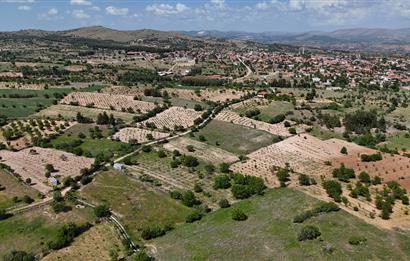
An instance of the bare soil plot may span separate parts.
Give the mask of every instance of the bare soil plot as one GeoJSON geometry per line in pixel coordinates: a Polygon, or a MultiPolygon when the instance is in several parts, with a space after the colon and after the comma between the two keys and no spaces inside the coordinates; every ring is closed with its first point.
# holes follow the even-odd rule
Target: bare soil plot
{"type": "Polygon", "coordinates": [[[77,106],[58,104],[60,105],[54,105],[43,110],[31,116],[35,118],[41,117],[54,118],[58,118],[62,117],[65,119],[74,120],[78,112],[79,112],[86,117],[95,119],[100,113],[106,112],[108,115],[113,114],[114,118],[119,118],[127,122],[132,122],[134,114],[130,113],[117,111],[100,109],[96,108],[90,108],[77,106]]]}
{"type": "Polygon", "coordinates": [[[164,87],[163,91],[167,91],[171,97],[177,97],[189,100],[195,100],[199,101],[204,100],[208,100],[216,102],[224,102],[228,100],[238,99],[242,96],[246,94],[245,92],[239,90],[229,89],[207,89],[196,92],[192,90],[185,89],[165,88],[164,87]]]}
{"type": "Polygon", "coordinates": [[[32,187],[43,193],[47,193],[51,188],[48,184],[45,175],[45,166],[48,164],[52,164],[57,172],[50,173],[57,178],[69,176],[74,177],[80,175],[80,170],[84,168],[89,168],[94,161],[94,159],[79,156],[69,153],[53,149],[35,147],[22,150],[18,152],[4,151],[6,150],[0,151],[1,162],[11,167],[17,175],[21,176],[23,180],[30,178],[32,181],[32,187]]]}
{"type": "MultiPolygon", "coordinates": [[[[255,120],[245,117],[241,117],[238,113],[228,110],[224,110],[215,117],[216,120],[219,120],[248,127],[255,129],[262,130],[278,136],[287,137],[291,135],[288,130],[283,123],[274,124],[270,124],[265,122],[255,120]]],[[[305,126],[299,125],[301,126],[296,126],[297,133],[304,132],[305,126]]]]}
{"type": "Polygon", "coordinates": [[[123,128],[116,133],[111,137],[114,139],[118,139],[123,142],[127,142],[127,143],[133,140],[137,141],[138,143],[142,143],[147,142],[151,140],[156,140],[164,138],[169,136],[169,134],[140,128],[123,128]],[[148,135],[152,135],[152,139],[148,139],[148,135]]]}
{"type": "Polygon", "coordinates": [[[73,92],[68,95],[61,100],[60,103],[69,105],[73,103],[77,103],[81,106],[91,106],[104,109],[110,109],[121,110],[131,108],[137,113],[141,112],[143,113],[153,109],[157,106],[153,103],[135,100],[132,96],[122,95],[114,95],[103,93],[77,92],[73,92]]]}
{"type": "Polygon", "coordinates": [[[333,166],[338,166],[343,163],[348,167],[354,169],[357,174],[363,171],[367,172],[372,177],[376,176],[380,176],[384,182],[393,181],[393,180],[398,181],[410,194],[410,158],[398,155],[382,153],[383,160],[372,162],[362,162],[360,156],[363,153],[367,154],[371,154],[378,153],[378,151],[362,147],[362,150],[349,153],[349,155],[342,157],[335,158],[331,161],[333,166]]]}
{"type": "Polygon", "coordinates": [[[237,156],[229,152],[219,148],[207,144],[203,142],[201,142],[185,137],[180,137],[182,138],[175,139],[163,145],[164,148],[170,151],[177,150],[184,154],[194,156],[202,160],[207,162],[211,162],[216,164],[224,162],[231,163],[239,160],[237,156]],[[196,150],[193,152],[189,152],[187,148],[190,144],[196,150]]]}
{"type": "Polygon", "coordinates": [[[42,261],[63,260],[61,261],[78,260],[112,260],[109,254],[112,249],[117,252],[120,258],[122,257],[122,244],[115,231],[112,225],[105,221],[94,226],[76,238],[70,246],[53,252],[42,259],[42,261]]]}
{"type": "Polygon", "coordinates": [[[175,106],[166,110],[147,120],[142,122],[143,125],[147,122],[152,123],[159,129],[161,129],[165,127],[171,129],[175,129],[175,126],[183,126],[184,128],[188,128],[194,125],[194,121],[202,115],[202,112],[198,112],[192,109],[187,109],[180,107],[175,107],[175,106]]]}

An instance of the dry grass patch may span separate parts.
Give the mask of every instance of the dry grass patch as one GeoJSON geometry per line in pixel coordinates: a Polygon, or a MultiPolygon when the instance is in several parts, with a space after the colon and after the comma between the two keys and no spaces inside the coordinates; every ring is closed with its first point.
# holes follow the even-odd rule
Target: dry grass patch
{"type": "Polygon", "coordinates": [[[169,136],[169,134],[156,131],[154,131],[138,128],[123,128],[113,135],[112,139],[119,139],[120,141],[129,143],[131,141],[136,141],[139,143],[149,142],[148,141],[161,139],[169,136]]]}
{"type": "Polygon", "coordinates": [[[194,125],[194,121],[202,115],[202,112],[198,112],[192,109],[187,109],[180,107],[172,107],[168,109],[147,120],[142,122],[144,125],[146,122],[155,124],[158,129],[168,128],[169,129],[175,129],[176,126],[181,126],[185,128],[188,128],[194,125]]]}
{"type": "Polygon", "coordinates": [[[232,153],[216,147],[209,145],[208,144],[184,137],[180,137],[182,138],[175,139],[163,145],[164,148],[170,151],[177,150],[184,154],[191,155],[196,157],[202,160],[207,162],[211,162],[216,164],[224,162],[230,163],[238,160],[238,157],[232,153]],[[187,146],[192,145],[195,151],[193,152],[188,151],[187,146]]]}

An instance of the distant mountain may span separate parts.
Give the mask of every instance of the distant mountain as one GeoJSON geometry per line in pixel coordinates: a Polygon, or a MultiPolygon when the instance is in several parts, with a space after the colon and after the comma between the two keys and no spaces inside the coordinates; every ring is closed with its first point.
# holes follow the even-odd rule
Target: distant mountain
{"type": "Polygon", "coordinates": [[[166,40],[171,38],[178,39],[187,39],[191,38],[185,35],[173,32],[167,32],[148,29],[125,31],[112,29],[100,26],[94,26],[90,27],[86,27],[70,30],[58,32],[56,33],[65,36],[76,37],[89,39],[102,40],[108,40],[118,42],[128,42],[135,41],[140,39],[155,38],[159,40],[166,40]]]}
{"type": "Polygon", "coordinates": [[[186,35],[205,38],[219,38],[254,41],[264,43],[282,43],[300,45],[306,45],[336,49],[355,50],[353,49],[364,50],[369,50],[372,48],[379,50],[393,50],[398,49],[405,50],[409,50],[410,46],[410,28],[398,29],[379,29],[357,28],[355,29],[346,29],[329,32],[314,31],[302,33],[276,33],[272,32],[256,33],[252,33],[236,31],[225,32],[217,31],[196,31],[182,32],[186,35]]]}

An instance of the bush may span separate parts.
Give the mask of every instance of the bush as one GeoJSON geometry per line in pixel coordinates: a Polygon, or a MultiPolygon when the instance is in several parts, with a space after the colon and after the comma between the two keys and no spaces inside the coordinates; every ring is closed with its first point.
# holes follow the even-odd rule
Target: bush
{"type": "Polygon", "coordinates": [[[74,239],[74,238],[78,236],[89,229],[91,226],[91,224],[87,223],[85,225],[79,226],[73,223],[70,223],[63,226],[63,227],[58,230],[57,237],[54,241],[49,241],[47,244],[48,248],[53,250],[57,250],[65,247],[69,245],[74,239]]]}
{"type": "Polygon", "coordinates": [[[348,168],[347,169],[343,163],[340,168],[336,169],[334,169],[332,173],[334,178],[336,178],[340,181],[347,182],[349,181],[349,179],[355,178],[355,174],[353,169],[348,168]]]}
{"type": "Polygon", "coordinates": [[[341,202],[342,189],[341,185],[338,181],[334,180],[326,180],[328,181],[324,181],[322,185],[325,190],[326,190],[327,194],[337,202],[341,202]]]}
{"type": "Polygon", "coordinates": [[[242,210],[238,209],[234,209],[232,213],[232,219],[236,221],[243,221],[247,219],[248,218],[247,216],[242,210]]]}
{"type": "Polygon", "coordinates": [[[312,240],[315,239],[321,235],[321,233],[318,227],[311,225],[310,225],[302,228],[302,229],[298,235],[297,240],[298,238],[298,241],[312,240]]]}
{"type": "Polygon", "coordinates": [[[342,147],[341,151],[339,152],[346,155],[348,154],[347,149],[346,147],[342,147]]]}
{"type": "Polygon", "coordinates": [[[193,207],[195,205],[199,205],[201,202],[197,199],[192,191],[187,191],[183,193],[181,200],[184,205],[189,207],[193,207]]]}
{"type": "Polygon", "coordinates": [[[286,187],[286,182],[289,181],[289,176],[290,178],[289,171],[285,169],[280,169],[276,174],[278,178],[279,182],[280,180],[281,187],[286,187]]]}
{"type": "Polygon", "coordinates": [[[218,205],[222,208],[229,208],[230,206],[230,204],[228,200],[226,199],[221,199],[218,204],[220,204],[218,205]]]}
{"type": "Polygon", "coordinates": [[[182,198],[182,193],[181,193],[178,191],[172,191],[170,192],[170,196],[172,199],[181,200],[182,198]]]}
{"type": "Polygon", "coordinates": [[[319,215],[323,213],[335,212],[340,210],[340,209],[335,203],[331,202],[327,203],[322,203],[320,204],[316,207],[310,210],[308,210],[294,217],[293,222],[296,223],[302,223],[306,220],[319,215]]]}
{"type": "Polygon", "coordinates": [[[109,209],[108,206],[104,205],[99,205],[94,208],[94,212],[95,216],[99,218],[106,217],[110,216],[111,214],[109,209]]]}
{"type": "Polygon", "coordinates": [[[360,182],[364,183],[369,184],[371,183],[371,179],[369,175],[370,174],[368,174],[364,171],[362,171],[359,175],[358,177],[360,181],[360,182]]]}
{"type": "Polygon", "coordinates": [[[296,129],[292,127],[288,129],[289,133],[294,135],[297,134],[296,129]]]}
{"type": "Polygon", "coordinates": [[[192,156],[183,155],[181,158],[181,161],[182,165],[186,166],[187,167],[195,167],[199,165],[199,163],[198,159],[192,156]]]}
{"type": "Polygon", "coordinates": [[[24,195],[22,198],[22,201],[27,204],[30,204],[34,202],[34,200],[30,197],[28,195],[24,195]]]}
{"type": "Polygon", "coordinates": [[[349,239],[349,244],[354,245],[361,245],[366,243],[367,239],[365,237],[361,236],[351,236],[349,239]]]}
{"type": "Polygon", "coordinates": [[[14,250],[4,256],[2,260],[5,261],[35,261],[35,256],[34,256],[23,251],[16,251],[14,250]]]}
{"type": "Polygon", "coordinates": [[[304,174],[300,174],[298,180],[299,180],[299,184],[303,186],[309,186],[311,185],[311,181],[310,177],[304,174]]]}
{"type": "Polygon", "coordinates": [[[381,153],[377,153],[373,154],[361,154],[361,160],[364,162],[373,162],[382,160],[382,156],[381,153]]]}
{"type": "Polygon", "coordinates": [[[372,181],[373,186],[374,185],[378,185],[382,183],[382,181],[381,177],[377,176],[375,176],[372,181]]]}
{"type": "Polygon", "coordinates": [[[193,212],[194,213],[188,215],[185,219],[186,223],[193,223],[193,222],[201,220],[203,216],[203,214],[198,211],[197,211],[193,212]]]}
{"type": "Polygon", "coordinates": [[[230,177],[227,175],[219,175],[214,177],[214,181],[213,188],[216,189],[226,189],[230,187],[231,187],[230,177]]]}
{"type": "Polygon", "coordinates": [[[159,227],[147,227],[149,228],[144,228],[141,233],[141,237],[145,240],[148,240],[162,236],[166,234],[165,230],[159,227]]]}
{"type": "Polygon", "coordinates": [[[227,163],[221,163],[219,166],[219,168],[220,172],[224,173],[228,173],[230,172],[229,168],[229,164],[227,163]]]}

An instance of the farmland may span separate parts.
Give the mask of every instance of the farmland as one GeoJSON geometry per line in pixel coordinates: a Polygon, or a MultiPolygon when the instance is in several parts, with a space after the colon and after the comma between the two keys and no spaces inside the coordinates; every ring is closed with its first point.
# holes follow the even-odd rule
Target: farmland
{"type": "Polygon", "coordinates": [[[172,107],[168,109],[147,120],[142,122],[141,124],[147,124],[145,123],[153,124],[156,128],[161,129],[170,129],[174,130],[176,127],[181,126],[184,128],[187,128],[193,126],[196,119],[200,117],[202,113],[196,111],[192,109],[187,109],[179,107],[172,107]]]}
{"type": "Polygon", "coordinates": [[[205,127],[198,132],[198,138],[201,134],[207,139],[204,141],[210,145],[218,146],[227,151],[234,153],[238,155],[242,155],[247,154],[256,150],[262,147],[272,144],[275,136],[271,135],[270,133],[247,127],[231,123],[218,120],[214,120],[205,127]]]}
{"type": "Polygon", "coordinates": [[[117,139],[123,142],[128,142],[132,141],[140,143],[143,143],[152,140],[156,140],[164,138],[168,136],[170,134],[147,130],[138,128],[123,128],[118,132],[113,135],[113,139],[117,139]]]}
{"type": "Polygon", "coordinates": [[[10,174],[3,170],[0,170],[0,184],[4,189],[0,191],[0,208],[3,209],[20,205],[26,204],[21,200],[24,196],[28,196],[34,200],[38,200],[38,192],[27,185],[23,183],[14,177],[10,174]],[[17,200],[13,199],[17,196],[17,200]]]}
{"type": "Polygon", "coordinates": [[[18,152],[0,151],[0,155],[3,163],[11,167],[15,174],[19,176],[24,180],[31,179],[31,186],[37,190],[45,194],[52,189],[47,183],[47,178],[45,177],[46,169],[46,165],[51,164],[54,168],[54,172],[50,175],[63,178],[68,176],[72,177],[80,175],[80,170],[84,168],[89,168],[94,161],[93,159],[78,156],[68,153],[52,149],[46,149],[37,147],[33,147],[18,152]]]}

